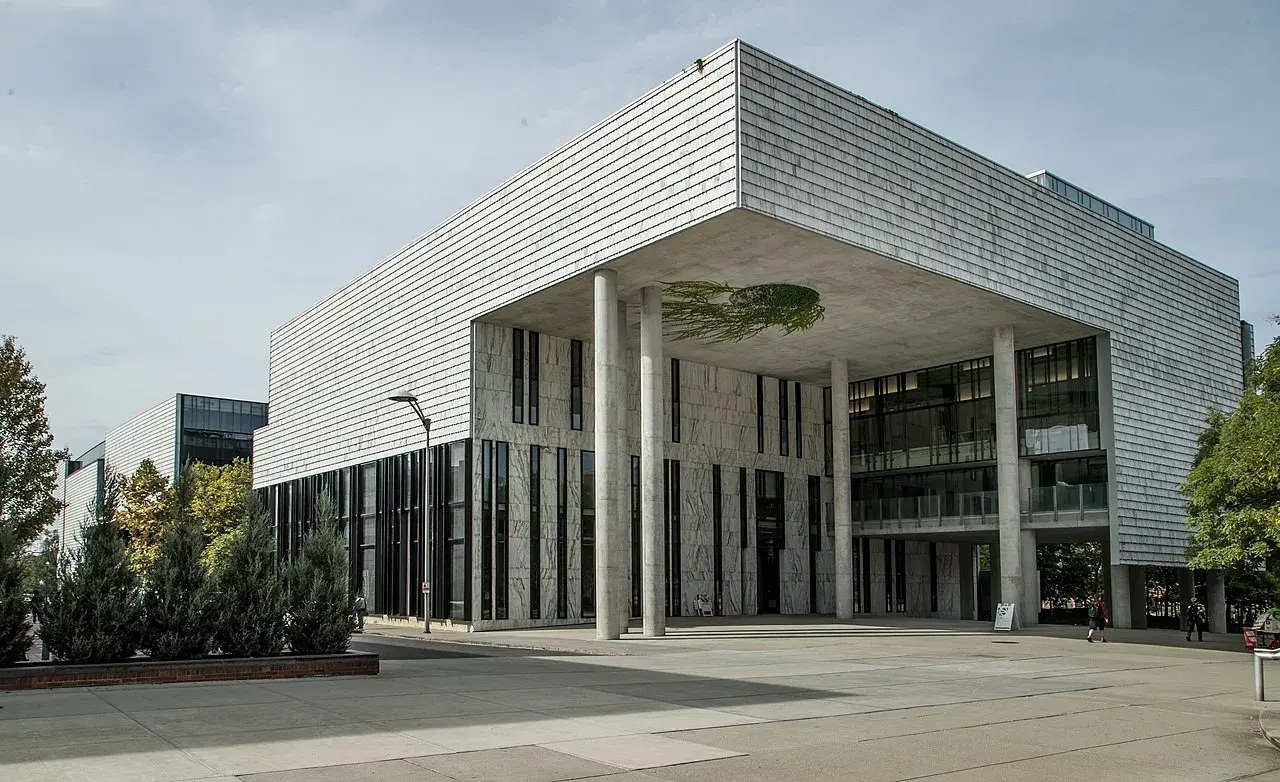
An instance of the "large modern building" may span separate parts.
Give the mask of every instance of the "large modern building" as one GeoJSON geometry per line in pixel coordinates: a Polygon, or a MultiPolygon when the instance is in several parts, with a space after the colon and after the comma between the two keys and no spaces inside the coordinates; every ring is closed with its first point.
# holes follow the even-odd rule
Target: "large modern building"
{"type": "Polygon", "coordinates": [[[102,495],[106,473],[110,471],[130,476],[145,459],[150,459],[164,476],[172,479],[179,466],[192,462],[219,465],[229,464],[237,458],[252,458],[252,432],[267,423],[266,403],[184,394],[175,394],[108,432],[104,441],[75,458],[62,463],[57,492],[64,505],[58,525],[59,538],[72,548],[78,544],[81,529],[91,520],[102,495]]]}
{"type": "MultiPolygon", "coordinates": [[[[1178,486],[1190,467],[1206,407],[1233,407],[1241,388],[1242,336],[1237,281],[1155,240],[1153,226],[1048,172],[1024,176],[744,43],[733,42],[708,55],[494,190],[273,333],[270,374],[271,423],[254,437],[255,484],[268,496],[282,554],[295,552],[321,491],[332,491],[348,533],[354,577],[376,612],[492,628],[592,621],[609,638],[633,615],[656,634],[669,614],[905,614],[954,618],[989,615],[993,601],[1015,604],[1023,624],[1038,617],[1037,545],[1090,539],[1105,543],[1113,616],[1119,626],[1142,625],[1145,566],[1185,566],[1186,518],[1178,486]],[[430,434],[409,408],[387,398],[414,393],[431,421],[430,434]]],[[[1221,576],[1209,575],[1207,595],[1215,626],[1224,622],[1221,576]]]]}

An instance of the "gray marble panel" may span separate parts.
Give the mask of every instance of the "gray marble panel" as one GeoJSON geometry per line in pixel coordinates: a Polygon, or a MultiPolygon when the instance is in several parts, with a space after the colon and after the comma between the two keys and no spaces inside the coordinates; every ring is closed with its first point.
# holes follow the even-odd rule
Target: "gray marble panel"
{"type": "Polygon", "coordinates": [[[681,463],[681,608],[684,616],[697,615],[697,596],[714,597],[713,529],[711,493],[711,471],[709,465],[681,463]]]}
{"type": "Polygon", "coordinates": [[[513,620],[527,618],[529,614],[529,584],[531,576],[530,566],[529,447],[517,444],[510,447],[509,456],[509,531],[508,554],[509,562],[508,617],[513,620]]]}
{"type": "Polygon", "coordinates": [[[955,543],[937,543],[939,580],[938,593],[938,615],[943,618],[954,619],[960,618],[960,545],[955,543]]]}

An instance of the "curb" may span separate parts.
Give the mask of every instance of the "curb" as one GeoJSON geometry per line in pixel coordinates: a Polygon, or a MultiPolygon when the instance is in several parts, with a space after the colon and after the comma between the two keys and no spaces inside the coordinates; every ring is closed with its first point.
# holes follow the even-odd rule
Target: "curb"
{"type": "Polygon", "coordinates": [[[1258,717],[1259,727],[1264,738],[1274,747],[1280,751],[1280,735],[1277,735],[1267,729],[1267,722],[1265,718],[1267,714],[1267,706],[1262,704],[1259,708],[1259,713],[1258,717]]]}
{"type": "Polygon", "coordinates": [[[396,638],[467,647],[507,649],[589,656],[631,656],[628,652],[593,649],[572,648],[565,646],[556,646],[529,644],[503,643],[495,641],[465,640],[449,638],[442,638],[434,634],[430,636],[425,634],[410,636],[395,632],[370,632],[366,626],[365,635],[372,635],[387,638],[396,638]]]}

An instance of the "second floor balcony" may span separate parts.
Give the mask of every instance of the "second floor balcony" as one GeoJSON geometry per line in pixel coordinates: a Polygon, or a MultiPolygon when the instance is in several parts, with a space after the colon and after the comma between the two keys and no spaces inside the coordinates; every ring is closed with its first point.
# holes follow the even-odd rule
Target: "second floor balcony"
{"type": "MultiPolygon", "coordinates": [[[[993,530],[998,527],[998,491],[976,492],[857,501],[852,502],[852,516],[855,533],[896,534],[918,533],[933,530],[968,531],[993,530]]],[[[1034,488],[1025,491],[1022,506],[1022,526],[1029,529],[1063,527],[1104,526],[1109,525],[1108,490],[1107,484],[1082,484],[1078,485],[1034,488]]]]}

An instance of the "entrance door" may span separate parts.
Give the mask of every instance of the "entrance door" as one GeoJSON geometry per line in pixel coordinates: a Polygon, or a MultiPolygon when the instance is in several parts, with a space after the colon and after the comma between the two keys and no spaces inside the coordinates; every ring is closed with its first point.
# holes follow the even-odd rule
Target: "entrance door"
{"type": "Polygon", "coordinates": [[[783,510],[783,474],[779,472],[756,470],[757,577],[758,593],[757,611],[762,614],[780,614],[780,553],[785,541],[783,510]]]}

